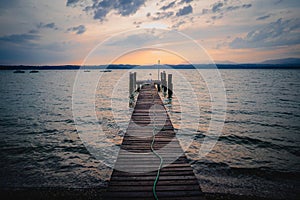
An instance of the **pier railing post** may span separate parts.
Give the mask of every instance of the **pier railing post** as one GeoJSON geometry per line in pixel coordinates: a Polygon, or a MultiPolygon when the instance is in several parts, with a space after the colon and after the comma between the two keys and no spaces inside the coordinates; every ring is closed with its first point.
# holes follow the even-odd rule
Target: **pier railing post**
{"type": "Polygon", "coordinates": [[[129,97],[132,98],[133,94],[133,84],[134,78],[133,73],[130,72],[129,75],[129,97]]]}
{"type": "Polygon", "coordinates": [[[166,93],[167,91],[167,86],[166,73],[167,72],[163,71],[161,76],[162,86],[163,92],[166,93]]]}
{"type": "Polygon", "coordinates": [[[137,91],[136,90],[136,77],[137,73],[135,71],[133,74],[133,92],[137,91]]]}
{"type": "Polygon", "coordinates": [[[168,74],[168,98],[172,98],[173,92],[172,76],[172,74],[168,74]]]}
{"type": "Polygon", "coordinates": [[[158,91],[161,92],[163,89],[163,79],[162,77],[163,75],[162,76],[163,72],[160,72],[160,83],[158,91]]]}

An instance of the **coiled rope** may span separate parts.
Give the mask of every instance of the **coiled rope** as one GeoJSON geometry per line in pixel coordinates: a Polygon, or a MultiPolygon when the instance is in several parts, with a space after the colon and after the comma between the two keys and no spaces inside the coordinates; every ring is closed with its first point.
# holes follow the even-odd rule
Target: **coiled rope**
{"type": "MultiPolygon", "coordinates": [[[[152,188],[153,194],[156,200],[158,200],[158,198],[156,192],[156,188],[158,180],[159,180],[160,172],[161,169],[163,164],[163,158],[155,151],[153,145],[154,147],[155,140],[156,126],[155,120],[156,118],[156,114],[154,108],[152,112],[153,114],[153,126],[152,135],[151,150],[153,153],[154,154],[160,159],[160,164],[158,168],[157,174],[152,188]]],[[[152,102],[153,106],[155,105],[154,102],[154,96],[155,96],[151,91],[152,97],[152,102]]]]}

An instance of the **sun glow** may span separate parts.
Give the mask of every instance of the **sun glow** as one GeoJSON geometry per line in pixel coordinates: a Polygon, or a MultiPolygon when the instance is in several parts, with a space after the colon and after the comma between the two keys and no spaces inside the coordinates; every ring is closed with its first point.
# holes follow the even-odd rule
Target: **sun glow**
{"type": "Polygon", "coordinates": [[[120,57],[113,62],[113,64],[123,64],[144,65],[149,65],[156,64],[158,60],[161,60],[161,64],[186,64],[187,62],[182,58],[172,53],[158,49],[143,49],[135,51],[126,54],[120,57]]]}

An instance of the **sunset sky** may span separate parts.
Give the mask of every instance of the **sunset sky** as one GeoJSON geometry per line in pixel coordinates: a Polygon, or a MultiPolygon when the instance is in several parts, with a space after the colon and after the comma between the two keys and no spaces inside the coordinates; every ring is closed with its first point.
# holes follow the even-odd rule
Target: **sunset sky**
{"type": "Polygon", "coordinates": [[[299,16],[300,0],[211,0],[207,1],[201,0],[161,0],[157,1],[151,0],[56,0],[49,1],[40,0],[1,0],[0,5],[0,19],[1,23],[0,36],[0,64],[48,65],[67,64],[82,64],[93,49],[102,48],[95,57],[86,64],[106,64],[111,62],[129,64],[150,64],[160,58],[163,63],[174,64],[180,64],[186,62],[176,50],[180,48],[192,57],[191,63],[206,63],[205,59],[183,39],[179,39],[175,37],[164,37],[161,30],[178,32],[202,46],[209,58],[216,62],[230,61],[238,63],[260,62],[264,60],[292,57],[300,57],[300,25],[299,16]],[[174,53],[162,51],[168,47],[172,47],[174,53]],[[116,58],[115,54],[121,56],[116,58]],[[154,49],[159,46],[159,50],[154,49]]]}

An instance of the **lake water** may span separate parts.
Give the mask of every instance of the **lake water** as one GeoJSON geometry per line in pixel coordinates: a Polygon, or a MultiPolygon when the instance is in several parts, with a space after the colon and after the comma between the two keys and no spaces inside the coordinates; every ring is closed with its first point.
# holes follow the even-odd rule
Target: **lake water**
{"type": "MultiPolygon", "coordinates": [[[[128,72],[124,70],[115,70],[109,74],[93,70],[88,73],[80,72],[81,82],[76,79],[77,71],[66,70],[56,71],[44,71],[34,74],[15,74],[11,71],[0,71],[0,188],[35,187],[52,187],[73,188],[106,187],[112,171],[108,165],[113,165],[132,110],[128,105],[128,72]],[[105,137],[97,135],[99,124],[105,137]],[[95,88],[89,87],[94,80],[98,80],[95,88]],[[80,105],[74,114],[74,102],[80,105]],[[85,107],[85,102],[90,102],[91,107],[85,107]],[[90,108],[94,108],[94,113],[90,112],[90,108]],[[92,120],[96,115],[96,122],[92,120]]],[[[164,99],[176,131],[185,130],[192,138],[192,142],[184,145],[185,139],[180,140],[193,167],[201,187],[204,192],[250,195],[283,199],[295,199],[299,196],[300,170],[300,70],[219,70],[225,86],[227,107],[223,130],[212,150],[205,156],[199,155],[199,150],[203,141],[214,142],[216,138],[209,136],[209,123],[213,117],[211,92],[196,70],[178,70],[173,74],[175,97],[171,103],[164,99]],[[190,85],[180,84],[179,76],[187,78],[190,85]],[[188,102],[183,104],[179,97],[185,95],[188,102]],[[194,96],[184,94],[193,88],[194,96]],[[192,119],[198,119],[196,125],[192,119]],[[195,104],[199,110],[195,110],[195,104]]],[[[149,78],[149,73],[156,74],[156,71],[138,71],[138,78],[149,78]]]]}

